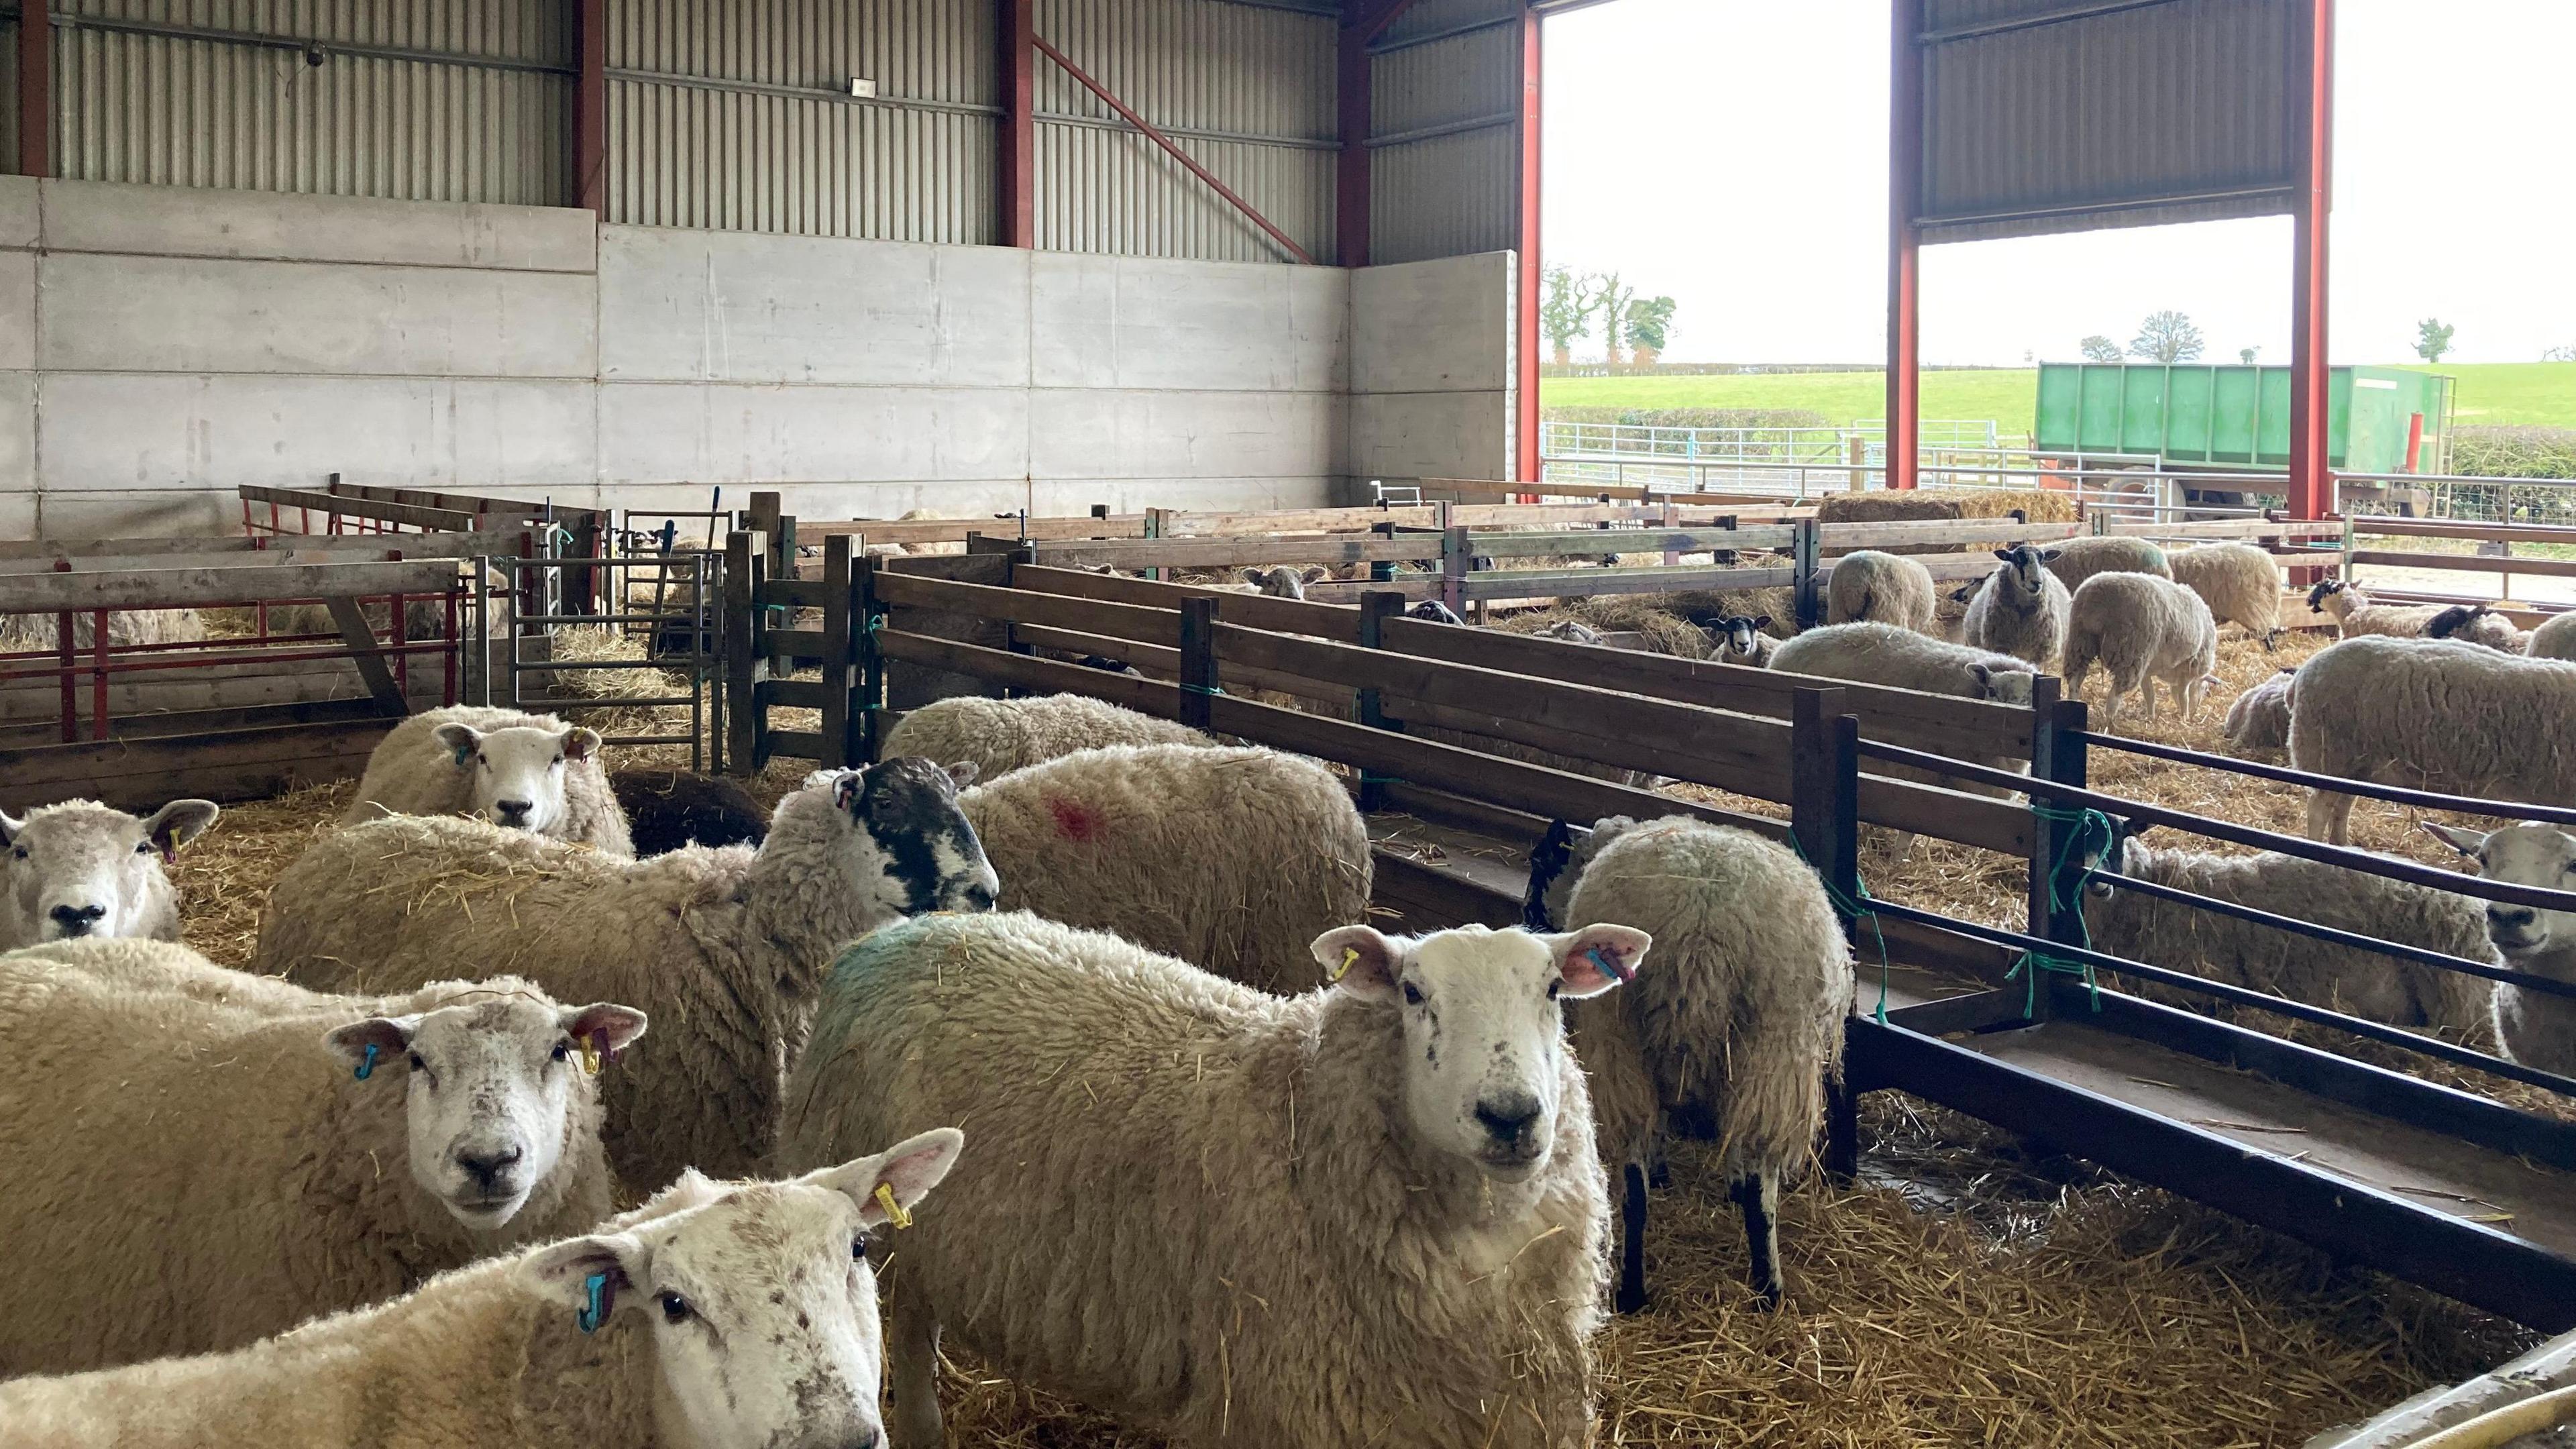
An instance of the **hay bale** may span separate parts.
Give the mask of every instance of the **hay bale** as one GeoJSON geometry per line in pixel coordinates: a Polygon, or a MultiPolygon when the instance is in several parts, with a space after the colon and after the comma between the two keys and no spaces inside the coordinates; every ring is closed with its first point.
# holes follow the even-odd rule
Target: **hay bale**
{"type": "Polygon", "coordinates": [[[1819,502],[1818,519],[1825,523],[1945,520],[2010,517],[2018,512],[2028,523],[2075,522],[2079,515],[2073,495],[2064,491],[1926,487],[1910,490],[1877,489],[1824,495],[1819,502]]]}

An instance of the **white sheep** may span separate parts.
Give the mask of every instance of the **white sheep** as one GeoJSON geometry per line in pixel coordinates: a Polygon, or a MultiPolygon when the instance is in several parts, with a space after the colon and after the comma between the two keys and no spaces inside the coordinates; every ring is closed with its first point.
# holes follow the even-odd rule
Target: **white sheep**
{"type": "Polygon", "coordinates": [[[2503,652],[2520,654],[2528,652],[2528,635],[2488,604],[2452,606],[2444,609],[2426,623],[2424,637],[2438,639],[2457,639],[2503,652]]]}
{"type": "Polygon", "coordinates": [[[2167,579],[2176,579],[2175,566],[2169,562],[2165,550],[2149,539],[2123,535],[2107,535],[2070,538],[2049,551],[2048,569],[2071,594],[2089,578],[2104,572],[2135,572],[2167,579]]]}
{"type": "Polygon", "coordinates": [[[1772,622],[1769,615],[1747,616],[1735,615],[1720,619],[1706,629],[1714,646],[1713,658],[1720,662],[1755,668],[1769,668],[1784,642],[1768,632],[1772,622]]]}
{"type": "Polygon", "coordinates": [[[1772,670],[2023,705],[2032,701],[2033,665],[2019,657],[1947,642],[1889,624],[1866,622],[1812,628],[1783,643],[1770,659],[1772,670]]]}
{"type": "Polygon", "coordinates": [[[2243,754],[2278,753],[2286,748],[2292,712],[2294,668],[2282,668],[2245,691],[2232,702],[2224,720],[2222,733],[2233,751],[2243,754]]]}
{"type": "Polygon", "coordinates": [[[1936,611],[1935,586],[1927,567],[1913,559],[1877,550],[1858,550],[1834,560],[1827,582],[1827,623],[1880,622],[1928,634],[1933,631],[1936,611]]]}
{"type": "Polygon", "coordinates": [[[835,967],[791,1091],[781,1161],[808,1163],[919,1121],[971,1121],[979,1141],[936,1218],[909,1235],[894,1290],[892,1444],[927,1449],[942,1443],[934,1374],[943,1329],[1011,1378],[1068,1393],[1134,1427],[1182,1442],[1318,1449],[1377,1444],[1443,1449],[1584,1444],[1593,1417],[1589,1339],[1600,1321],[1606,1202],[1583,1075],[1564,1043],[1559,1000],[1591,997],[1635,974],[1649,936],[1614,924],[1554,937],[1470,927],[1407,940],[1348,925],[1311,943],[1331,986],[1288,999],[1265,995],[1117,939],[1014,913],[916,919],[859,942],[835,967]]]}
{"type": "Polygon", "coordinates": [[[1002,883],[998,905],[1076,926],[1109,932],[1263,990],[1292,994],[1313,985],[1314,969],[1305,944],[1329,927],[1365,917],[1372,886],[1372,856],[1366,825],[1340,779],[1313,760],[1265,749],[1148,745],[1081,751],[977,785],[958,800],[1002,883]]]}
{"type": "MultiPolygon", "coordinates": [[[[2576,876],[2576,839],[2557,827],[2536,823],[2517,824],[2487,834],[2423,821],[2425,828],[2477,863],[2482,877],[2501,883],[2564,891],[2576,876]]],[[[2576,998],[2500,982],[2494,986],[2494,1028],[2501,1053],[2510,1060],[2567,1076],[2576,1076],[2576,998]]],[[[2576,913],[2490,902],[2483,905],[2487,941],[2513,970],[2576,986],[2576,913]]]]}
{"type": "Polygon", "coordinates": [[[2059,551],[2022,544],[1994,552],[2005,565],[1988,576],[1969,602],[1962,623],[1962,639],[1969,646],[2015,656],[2045,671],[2056,661],[2065,638],[2071,596],[2065,586],[2044,567],[2059,551]]]}
{"type": "MultiPolygon", "coordinates": [[[[2140,880],[2279,915],[2495,966],[2478,903],[2465,897],[2280,853],[2226,856],[2180,849],[2155,850],[2137,842],[2141,829],[2121,828],[2121,846],[2086,884],[2082,914],[2094,950],[2394,1025],[2438,1033],[2456,1041],[2482,1040],[2490,1028],[2492,984],[2486,979],[2334,943],[2120,888],[2121,879],[2140,880]]],[[[2145,984],[2141,993],[2205,1009],[2211,999],[2145,984]]]]}
{"type": "Polygon", "coordinates": [[[2576,659],[2576,609],[2550,616],[2529,632],[2525,641],[2525,653],[2532,658],[2557,659],[2576,659]]]}
{"type": "Polygon", "coordinates": [[[221,813],[214,803],[199,798],[169,802],[145,818],[84,799],[33,809],[21,820],[0,812],[0,907],[0,952],[51,940],[89,936],[177,940],[181,932],[176,896],[164,869],[182,846],[209,827],[221,813]]]}
{"type": "Polygon", "coordinates": [[[1000,700],[967,695],[939,700],[904,715],[881,742],[886,756],[914,756],[946,764],[973,763],[983,782],[1078,751],[1118,745],[1215,745],[1214,738],[1187,726],[1078,694],[1060,694],[1000,700]]]}
{"type": "Polygon", "coordinates": [[[1243,569],[1239,581],[1217,586],[1227,592],[1250,593],[1300,601],[1305,598],[1305,585],[1328,578],[1330,571],[1322,566],[1309,566],[1303,569],[1279,566],[1268,569],[1243,569]]]}
{"type": "Polygon", "coordinates": [[[591,729],[569,726],[554,716],[475,706],[453,706],[410,716],[388,733],[371,754],[356,796],[342,818],[349,824],[377,820],[389,815],[471,815],[499,826],[589,845],[609,854],[631,858],[635,853],[627,822],[599,759],[601,737],[591,729]]]}
{"type": "Polygon", "coordinates": [[[2156,718],[2158,683],[2174,693],[2184,722],[2195,714],[2216,666],[2217,628],[2209,606],[2189,588],[2146,574],[2121,572],[2097,574],[2078,589],[2067,615],[2063,655],[2067,693],[2079,694],[2097,661],[2110,677],[2100,722],[2106,729],[2116,725],[2124,697],[2142,691],[2149,722],[2156,718]]]}
{"type": "Polygon", "coordinates": [[[2340,639],[2370,636],[2423,637],[2431,623],[2445,611],[2446,606],[2436,604],[2410,605],[2375,603],[2359,584],[2327,579],[2312,586],[2306,598],[2311,612],[2335,618],[2340,639]]]}
{"type": "MultiPolygon", "coordinates": [[[[2288,745],[2291,764],[2302,771],[2449,793],[2576,806],[2576,663],[2507,655],[2459,641],[2363,636],[2339,641],[2307,660],[2297,674],[2288,745]]],[[[2353,795],[2311,789],[2306,811],[2310,837],[2346,843],[2353,795]]]]}
{"type": "Polygon", "coordinates": [[[2281,576],[2273,556],[2263,548],[2242,542],[2207,543],[2168,555],[2172,579],[2200,596],[2219,624],[2236,623],[2270,651],[2280,635],[2281,576]]]}
{"type": "Polygon", "coordinates": [[[1793,852],[1751,833],[1675,817],[1644,823],[1611,816],[1577,842],[1563,822],[1553,822],[1533,855],[1524,922],[1533,930],[1612,921],[1645,929],[1655,941],[1656,968],[1625,992],[1576,1004],[1569,1013],[1571,1040],[1588,1078],[1601,1150],[1622,1195],[1617,1310],[1643,1309],[1646,1185],[1664,1124],[1670,1117],[1721,1143],[1730,1186],[1746,1226],[1753,1286],[1768,1305],[1783,1294],[1775,1228],[1780,1182],[1806,1167],[1823,1123],[1829,1084],[1837,1079],[1855,977],[1845,932],[1818,878],[1793,852]]]}
{"type": "Polygon", "coordinates": [[[644,1034],[644,1014],[610,1003],[566,1007],[516,978],[439,982],[399,997],[334,997],[271,983],[234,991],[232,973],[174,943],[110,940],[61,942],[0,957],[0,1167],[12,1190],[0,1196],[0,1287],[14,1307],[0,1322],[0,1364],[15,1372],[77,1370],[236,1347],[318,1315],[374,1301],[495,1250],[585,1227],[612,1209],[613,1186],[600,1148],[601,1108],[581,1051],[615,1052],[644,1034]]]}
{"type": "Polygon", "coordinates": [[[567,1445],[848,1449],[880,1442],[881,1320],[866,1235],[891,1219],[880,1192],[907,1214],[952,1164],[963,1139],[946,1128],[789,1182],[722,1184],[692,1174],[648,1203],[589,1232],[438,1276],[404,1298],[317,1321],[233,1352],[61,1377],[31,1377],[0,1384],[0,1418],[13,1449],[250,1449],[555,1449],[567,1445]]]}
{"type": "Polygon", "coordinates": [[[988,909],[998,887],[945,771],[922,760],[900,759],[833,775],[782,800],[760,847],[687,848],[635,863],[549,839],[454,818],[399,817],[328,834],[280,876],[261,924],[257,969],[312,985],[357,990],[393,990],[452,972],[457,961],[524,975],[561,994],[612,997],[652,1011],[664,1030],[649,1061],[609,1082],[607,1151],[624,1181],[642,1190],[668,1183],[683,1167],[737,1174],[762,1163],[777,1121],[779,1088],[793,1048],[802,1041],[817,982],[839,947],[909,912],[988,909]]]}

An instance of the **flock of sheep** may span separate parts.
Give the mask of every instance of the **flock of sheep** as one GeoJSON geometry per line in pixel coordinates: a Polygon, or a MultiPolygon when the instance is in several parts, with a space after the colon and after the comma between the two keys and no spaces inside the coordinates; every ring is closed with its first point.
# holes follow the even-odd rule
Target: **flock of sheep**
{"type": "MultiPolygon", "coordinates": [[[[0,1424],[43,1449],[210,1444],[929,1446],[943,1442],[935,1375],[944,1331],[1007,1374],[1188,1443],[1577,1445],[1593,1417],[1591,1342],[1606,1309],[1644,1305],[1646,1204],[1667,1129],[1712,1138],[1746,1227],[1755,1295],[1779,1301],[1778,1192],[1808,1164],[1839,1062],[1854,976],[1843,924],[1813,873],[1781,845],[1686,818],[1555,823],[1534,853],[1523,926],[1389,937],[1371,926],[1367,824],[1325,766],[1073,696],[941,700],[899,721],[879,765],[814,774],[767,813],[720,781],[605,770],[598,735],[548,717],[460,707],[408,719],[377,748],[346,817],[277,878],[248,972],[187,951],[165,863],[219,813],[186,799],[141,818],[81,801],[1,818],[0,963],[0,1253],[0,1424]],[[886,1320],[873,1264],[892,1251],[886,1320]]],[[[1756,618],[1720,622],[1748,664],[2021,704],[2038,670],[2109,674],[2110,702],[2165,685],[2188,715],[2209,680],[2221,621],[2272,639],[2281,581],[2262,550],[2095,539],[2003,550],[1950,640],[1919,562],[1864,551],[1833,569],[1826,625],[1777,641],[1756,618]]],[[[2570,1001],[2220,917],[2119,887],[2144,880],[2446,953],[2576,981],[2576,922],[2282,857],[2154,850],[2125,829],[2098,843],[2082,909],[2097,948],[2486,1045],[2557,1072],[2576,1071],[2570,1001]]],[[[2238,700],[2305,769],[2576,804],[2576,663],[2470,617],[2402,616],[2332,587],[2311,597],[2351,636],[2238,700]]],[[[2530,825],[2440,834],[2493,878],[2555,887],[2576,864],[2576,837],[2530,825]]],[[[2311,828],[2341,834],[2330,796],[2311,828]]]]}

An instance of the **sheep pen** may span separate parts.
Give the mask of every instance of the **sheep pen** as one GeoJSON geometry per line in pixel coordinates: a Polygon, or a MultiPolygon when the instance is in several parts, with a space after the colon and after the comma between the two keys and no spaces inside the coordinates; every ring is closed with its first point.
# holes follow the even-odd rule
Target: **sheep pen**
{"type": "MultiPolygon", "coordinates": [[[[1761,1313],[1750,1293],[1742,1223],[1712,1144],[1671,1143],[1672,1188],[1657,1191],[1646,1239],[1658,1302],[1599,1337],[1602,1445],[1734,1443],[1900,1449],[1950,1441],[2138,1446],[2283,1445],[2492,1366],[2533,1341],[2521,1329],[2403,1284],[2339,1266],[2278,1236],[2086,1164],[2043,1154],[1970,1118],[1882,1092],[1863,1107],[1864,1179],[1852,1186],[1816,1177],[1782,1193],[1778,1231],[1792,1294],[1785,1312],[1761,1313]]],[[[187,942],[219,961],[246,963],[266,885],[348,802],[344,783],[236,805],[173,866],[187,942]]],[[[955,1441],[1019,1449],[1138,1449],[1155,1442],[1077,1405],[1010,1382],[954,1349],[942,1365],[942,1397],[955,1441]]],[[[1978,921],[2018,926],[2027,898],[2026,863],[1925,837],[1905,861],[1873,843],[1861,864],[1873,892],[1978,921]]],[[[2093,753],[2093,784],[2111,793],[2298,835],[2304,806],[2299,789],[2104,750],[2093,753]]],[[[2270,654],[2235,631],[2222,635],[2213,700],[2222,702],[2332,642],[2332,633],[2296,629],[2270,654]]],[[[2412,826],[2413,812],[2366,802],[2353,818],[2355,844],[2450,869],[2458,856],[2412,826]]],[[[1607,596],[1555,611],[1624,630],[1649,617],[1697,635],[1658,598],[1607,596]]],[[[2408,1069],[2526,1108],[2576,1117],[2547,1093],[2418,1061],[2408,1069]]],[[[2130,731],[2141,738],[2223,754],[2218,709],[2183,726],[2166,716],[2130,731]]],[[[809,764],[778,760],[747,786],[765,806],[801,781],[809,764]]],[[[1728,612],[1788,617],[1787,589],[1727,595],[1728,612]]],[[[685,746],[608,750],[611,765],[687,766],[685,746]]],[[[1783,808],[1682,784],[1667,793],[1778,817],[1783,808]]],[[[2350,1039],[2291,1026],[2289,1034],[2350,1050],[2350,1039]]],[[[786,712],[779,728],[812,728],[812,715],[786,712]]]]}

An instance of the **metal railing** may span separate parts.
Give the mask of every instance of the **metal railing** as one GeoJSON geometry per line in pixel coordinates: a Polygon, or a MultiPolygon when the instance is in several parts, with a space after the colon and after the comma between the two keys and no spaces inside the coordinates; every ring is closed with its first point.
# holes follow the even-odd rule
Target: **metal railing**
{"type": "MultiPolygon", "coordinates": [[[[622,745],[687,744],[691,771],[706,771],[709,740],[721,741],[723,704],[715,683],[719,675],[715,650],[720,634],[720,554],[688,552],[685,573],[670,556],[527,558],[501,555],[478,561],[474,620],[481,703],[536,710],[689,707],[688,733],[603,735],[604,743],[622,745]],[[693,606],[685,613],[595,613],[505,611],[497,621],[504,634],[497,660],[490,578],[496,569],[510,582],[503,597],[517,599],[546,591],[523,577],[568,568],[598,568],[611,572],[668,568],[687,581],[693,606]],[[619,629],[638,622],[665,632],[643,659],[569,660],[525,658],[525,640],[561,626],[619,629]],[[643,673],[649,681],[685,675],[686,693],[586,695],[564,689],[564,675],[614,672],[643,673]],[[529,674],[545,677],[545,694],[531,698],[522,683],[529,674]],[[668,647],[684,635],[687,648],[668,647]],[[496,698],[494,672],[502,676],[496,698]],[[711,692],[714,729],[709,729],[711,692]]],[[[628,592],[621,583],[610,595],[622,599],[628,592]]]]}

